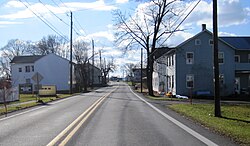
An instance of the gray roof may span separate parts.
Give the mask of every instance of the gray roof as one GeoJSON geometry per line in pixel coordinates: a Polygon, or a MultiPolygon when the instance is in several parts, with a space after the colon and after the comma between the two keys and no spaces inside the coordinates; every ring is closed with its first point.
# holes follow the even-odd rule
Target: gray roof
{"type": "Polygon", "coordinates": [[[220,39],[221,39],[235,48],[235,49],[240,50],[250,50],[250,37],[220,37],[220,39]]]}
{"type": "Polygon", "coordinates": [[[10,63],[33,63],[41,58],[45,56],[46,55],[34,55],[32,56],[15,56],[10,63]]]}
{"type": "Polygon", "coordinates": [[[174,48],[162,47],[160,48],[156,48],[155,52],[154,53],[155,59],[157,59],[167,52],[171,50],[172,49],[174,48]]]}

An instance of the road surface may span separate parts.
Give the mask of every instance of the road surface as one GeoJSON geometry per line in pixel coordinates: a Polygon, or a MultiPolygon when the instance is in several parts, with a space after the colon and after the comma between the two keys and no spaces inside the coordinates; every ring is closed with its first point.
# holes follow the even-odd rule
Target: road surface
{"type": "Polygon", "coordinates": [[[100,145],[113,146],[129,145],[156,146],[161,146],[165,145],[170,146],[191,146],[214,145],[225,145],[229,146],[234,144],[224,137],[217,135],[197,125],[178,116],[172,112],[167,114],[168,111],[156,104],[147,101],[142,97],[134,93],[126,84],[118,82],[108,87],[102,88],[90,93],[86,93],[48,104],[48,105],[36,107],[23,112],[17,113],[9,117],[0,119],[0,146],[35,146],[56,145],[81,146],[85,145],[92,146],[100,145]],[[159,107],[164,110],[159,110],[159,107]]]}

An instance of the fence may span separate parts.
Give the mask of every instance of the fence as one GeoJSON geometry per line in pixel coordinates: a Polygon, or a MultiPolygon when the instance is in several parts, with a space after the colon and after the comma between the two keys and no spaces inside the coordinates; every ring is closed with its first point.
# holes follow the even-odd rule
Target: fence
{"type": "Polygon", "coordinates": [[[6,89],[4,92],[4,89],[0,89],[0,103],[3,103],[4,101],[4,94],[6,95],[6,99],[5,97],[6,102],[10,102],[19,100],[19,96],[18,87],[14,88],[6,89]]]}

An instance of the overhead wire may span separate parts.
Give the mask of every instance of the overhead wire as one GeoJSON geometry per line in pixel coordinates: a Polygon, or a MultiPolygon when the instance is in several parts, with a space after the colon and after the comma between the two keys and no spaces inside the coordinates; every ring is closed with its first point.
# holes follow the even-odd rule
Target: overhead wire
{"type": "Polygon", "coordinates": [[[52,30],[60,36],[67,40],[69,39],[67,38],[60,32],[47,20],[42,16],[40,14],[40,16],[29,7],[30,6],[31,6],[27,1],[28,0],[24,0],[26,1],[24,2],[22,0],[18,0],[28,9],[39,19],[52,30]]]}
{"type": "Polygon", "coordinates": [[[52,13],[55,17],[66,25],[69,26],[69,24],[67,23],[58,16],[51,10],[40,0],[38,0],[46,9],[50,11],[50,13],[52,13]]]}
{"type": "MultiPolygon", "coordinates": [[[[73,26],[73,31],[77,34],[75,35],[82,36],[80,34],[81,32],[79,28],[74,24],[76,23],[73,23],[74,27],[73,26]]],[[[59,0],[63,6],[67,8],[69,12],[73,12],[72,11],[62,0],[59,0]]],[[[86,33],[82,27],[79,22],[73,14],[74,21],[75,20],[80,27],[84,32],[85,33],[86,33]]],[[[58,3],[57,4],[54,0],[50,0],[58,7],[61,8],[58,3]]],[[[69,17],[70,17],[67,13],[65,14],[69,17]]],[[[86,34],[82,34],[85,35],[86,37],[86,34]]]]}

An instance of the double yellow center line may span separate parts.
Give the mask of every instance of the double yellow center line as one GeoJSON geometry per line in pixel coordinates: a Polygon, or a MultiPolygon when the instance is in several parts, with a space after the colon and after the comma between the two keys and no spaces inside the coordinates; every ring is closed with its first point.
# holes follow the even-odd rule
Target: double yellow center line
{"type": "Polygon", "coordinates": [[[110,92],[106,94],[100,98],[95,102],[84,112],[75,120],[66,128],[50,142],[47,146],[52,146],[56,145],[63,146],[67,144],[68,142],[73,136],[87,120],[90,116],[98,107],[112,92],[116,90],[116,88],[110,92]]]}

